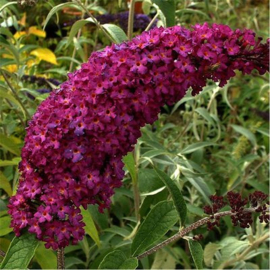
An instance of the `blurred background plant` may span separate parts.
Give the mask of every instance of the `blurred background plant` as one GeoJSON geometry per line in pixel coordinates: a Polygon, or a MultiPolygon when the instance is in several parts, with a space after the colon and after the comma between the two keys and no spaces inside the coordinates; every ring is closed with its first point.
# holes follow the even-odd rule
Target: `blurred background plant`
{"type": "MultiPolygon", "coordinates": [[[[240,73],[223,88],[210,81],[202,93],[194,97],[189,93],[174,106],[164,106],[158,120],[151,126],[145,126],[142,130],[143,135],[137,143],[134,155],[130,155],[124,160],[126,164],[126,173],[122,187],[116,190],[111,208],[103,214],[99,213],[96,207],[91,205],[84,213],[84,220],[87,225],[85,238],[78,245],[65,248],[65,268],[70,269],[97,269],[106,255],[117,249],[128,253],[133,238],[139,226],[154,206],[171,196],[163,181],[158,180],[153,170],[153,165],[167,174],[182,192],[187,205],[188,212],[186,224],[190,224],[205,216],[202,207],[210,203],[209,198],[210,194],[224,195],[232,189],[245,197],[255,190],[266,192],[269,188],[268,181],[269,143],[269,81],[267,76],[261,76],[255,72],[251,75],[243,77],[240,73]],[[133,195],[133,182],[137,182],[138,192],[133,195]]],[[[65,2],[56,0],[34,1],[31,6],[26,1],[14,2],[0,0],[0,169],[0,250],[6,252],[14,235],[12,231],[6,205],[10,196],[15,193],[18,179],[18,165],[27,123],[42,100],[62,82],[67,79],[67,73],[75,70],[88,58],[93,51],[100,50],[113,42],[119,43],[127,39],[128,12],[129,1],[119,0],[81,1],[65,2]]],[[[265,39],[269,35],[268,28],[269,15],[267,1],[237,0],[208,0],[200,1],[178,0],[174,1],[144,0],[136,4],[134,22],[133,37],[145,30],[155,26],[171,26],[177,24],[187,27],[202,22],[227,24],[234,28],[250,28],[265,39]]],[[[258,223],[258,217],[249,229],[234,228],[229,218],[225,217],[218,228],[208,232],[207,227],[199,227],[193,234],[202,234],[204,238],[200,242],[203,248],[204,265],[210,269],[269,269],[267,236],[268,232],[266,224],[258,223]]],[[[190,255],[188,241],[182,239],[139,261],[139,269],[160,269],[197,268],[190,255]]],[[[29,266],[32,269],[56,269],[56,253],[47,249],[40,243],[29,266]]],[[[175,224],[162,238],[163,240],[177,232],[179,228],[175,224]]]]}

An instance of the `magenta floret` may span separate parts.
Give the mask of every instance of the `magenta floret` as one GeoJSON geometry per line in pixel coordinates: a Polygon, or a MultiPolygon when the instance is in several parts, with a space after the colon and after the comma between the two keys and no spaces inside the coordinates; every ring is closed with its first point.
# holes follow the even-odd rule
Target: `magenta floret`
{"type": "Polygon", "coordinates": [[[131,41],[105,48],[102,52],[94,52],[86,63],[82,64],[80,69],[68,75],[69,79],[48,97],[39,107],[28,127],[19,168],[21,173],[17,194],[10,199],[9,212],[12,216],[11,224],[17,236],[25,226],[40,239],[46,242],[46,247],[55,249],[66,246],[72,241],[73,245],[82,239],[84,234],[82,218],[79,207],[86,208],[88,204],[98,204],[101,212],[110,206],[110,198],[114,193],[114,189],[121,186],[121,180],[124,175],[122,157],[132,150],[141,133],[139,129],[147,123],[152,124],[157,118],[163,104],[173,104],[184,96],[188,88],[192,88],[195,95],[206,85],[207,79],[211,79],[223,86],[235,73],[236,69],[249,74],[253,69],[257,69],[261,75],[268,70],[268,45],[255,40],[255,34],[249,30],[231,30],[228,26],[215,24],[211,27],[205,24],[194,26],[192,31],[178,26],[170,28],[156,28],[135,38],[131,41]]]}

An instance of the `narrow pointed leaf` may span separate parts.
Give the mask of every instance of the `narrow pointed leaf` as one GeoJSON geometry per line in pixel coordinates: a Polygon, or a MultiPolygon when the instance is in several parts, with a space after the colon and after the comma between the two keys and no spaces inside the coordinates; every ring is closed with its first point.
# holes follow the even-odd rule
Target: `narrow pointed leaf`
{"type": "Polygon", "coordinates": [[[72,26],[66,46],[68,46],[72,41],[75,36],[79,30],[80,29],[85,25],[88,23],[94,23],[95,25],[95,21],[90,17],[90,18],[79,20],[75,22],[72,26]]]}
{"type": "Polygon", "coordinates": [[[166,18],[166,25],[167,27],[174,26],[175,24],[175,10],[176,6],[175,4],[175,0],[165,0],[167,1],[161,0],[152,0],[152,2],[159,6],[160,9],[166,18]]]}
{"type": "Polygon", "coordinates": [[[133,155],[133,153],[131,152],[129,153],[123,158],[123,163],[124,161],[125,166],[128,170],[130,174],[133,181],[133,182],[137,182],[137,176],[136,172],[135,161],[133,155]]]}
{"type": "Polygon", "coordinates": [[[214,258],[215,253],[221,248],[221,245],[214,243],[209,243],[205,246],[204,253],[204,261],[206,265],[206,266],[210,267],[214,258]]]}
{"type": "Polygon", "coordinates": [[[256,144],[256,138],[254,134],[249,130],[241,126],[235,125],[231,125],[232,128],[237,132],[241,134],[247,138],[255,147],[256,144]]]}
{"type": "Polygon", "coordinates": [[[21,110],[25,118],[25,112],[23,108],[16,98],[13,95],[10,91],[5,91],[4,89],[0,89],[0,98],[3,98],[8,100],[15,104],[16,106],[20,107],[21,110]]]}
{"type": "Polygon", "coordinates": [[[196,269],[203,269],[203,250],[199,242],[191,240],[189,241],[188,242],[189,248],[194,262],[196,267],[196,269]]]}
{"type": "Polygon", "coordinates": [[[18,4],[17,1],[13,1],[8,3],[7,3],[0,8],[0,12],[2,12],[7,6],[11,5],[18,4]]]}
{"type": "Polygon", "coordinates": [[[180,153],[183,154],[189,154],[197,150],[205,147],[217,145],[215,143],[211,142],[197,142],[199,143],[194,143],[190,145],[183,149],[180,153]]]}
{"type": "Polygon", "coordinates": [[[127,40],[128,40],[127,36],[123,30],[119,27],[117,25],[111,24],[103,24],[102,26],[111,37],[114,41],[116,43],[121,43],[127,40]]]}
{"type": "Polygon", "coordinates": [[[11,160],[0,160],[0,167],[11,166],[18,165],[18,164],[21,160],[21,158],[17,157],[15,158],[14,158],[11,160]]]}
{"type": "Polygon", "coordinates": [[[45,248],[44,243],[40,243],[35,253],[35,258],[38,263],[41,267],[43,269],[57,269],[57,258],[53,250],[45,248]]]}
{"type": "Polygon", "coordinates": [[[155,168],[155,171],[157,175],[158,179],[159,179],[165,184],[169,191],[172,197],[174,204],[179,216],[181,223],[182,227],[184,225],[186,217],[187,211],[187,207],[184,199],[181,192],[177,186],[171,178],[165,173],[155,168]]]}
{"type": "Polygon", "coordinates": [[[209,197],[213,192],[211,192],[211,191],[204,179],[201,177],[187,177],[187,179],[195,188],[198,192],[200,192],[204,199],[207,204],[211,204],[209,197]]]}
{"type": "Polygon", "coordinates": [[[143,252],[166,234],[171,227],[177,222],[178,218],[177,212],[175,209],[173,202],[169,201],[162,201],[155,205],[145,219],[142,224],[139,228],[137,233],[133,241],[131,248],[132,256],[135,256],[140,254],[143,252]]]}
{"type": "Polygon", "coordinates": [[[206,108],[200,107],[202,108],[197,108],[195,111],[199,114],[206,120],[211,124],[213,125],[215,124],[214,121],[209,113],[206,108]]]}
{"type": "Polygon", "coordinates": [[[12,196],[12,189],[10,184],[8,180],[2,172],[0,170],[0,188],[1,188],[10,196],[12,196]]]}
{"type": "Polygon", "coordinates": [[[91,215],[89,211],[84,209],[81,206],[81,212],[83,216],[83,220],[86,225],[84,228],[86,233],[94,240],[98,247],[99,246],[100,248],[100,241],[98,233],[95,225],[91,215]]]}
{"type": "Polygon", "coordinates": [[[14,237],[6,254],[1,264],[0,269],[27,269],[28,265],[30,262],[35,253],[35,251],[39,243],[34,234],[26,233],[18,237],[14,237]]]}
{"type": "Polygon", "coordinates": [[[12,230],[12,228],[10,228],[10,224],[11,220],[10,216],[4,216],[0,218],[0,236],[3,236],[11,232],[12,230]]]}
{"type": "Polygon", "coordinates": [[[17,146],[17,145],[14,144],[14,140],[2,134],[0,134],[0,146],[1,146],[5,149],[18,156],[20,155],[20,150],[17,146]]]}
{"type": "Polygon", "coordinates": [[[43,30],[45,29],[47,24],[53,15],[57,13],[60,10],[66,7],[70,7],[77,8],[79,7],[73,3],[63,3],[61,4],[60,4],[52,8],[47,16],[45,21],[44,23],[43,30]]]}
{"type": "Polygon", "coordinates": [[[128,258],[125,254],[125,253],[119,250],[116,250],[106,255],[100,264],[98,269],[136,269],[138,266],[138,260],[135,258],[128,258]]]}
{"type": "Polygon", "coordinates": [[[164,187],[164,183],[157,177],[155,170],[146,168],[143,168],[139,170],[138,175],[139,190],[142,196],[150,195],[148,194],[159,190],[164,187]]]}

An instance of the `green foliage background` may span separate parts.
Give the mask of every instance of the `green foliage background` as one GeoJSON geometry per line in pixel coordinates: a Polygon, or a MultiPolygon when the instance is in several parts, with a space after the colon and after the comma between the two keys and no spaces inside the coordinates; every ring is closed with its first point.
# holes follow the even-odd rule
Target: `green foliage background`
{"type": "MultiPolygon", "coordinates": [[[[229,218],[221,219],[221,227],[209,232],[206,227],[198,228],[193,234],[203,234],[204,239],[200,241],[203,250],[191,241],[192,234],[137,262],[131,255],[137,255],[160,241],[165,239],[179,231],[180,224],[190,224],[203,217],[202,207],[209,203],[209,194],[225,195],[230,190],[239,191],[244,197],[255,190],[268,192],[269,128],[269,78],[254,72],[248,77],[239,73],[223,88],[219,88],[215,83],[209,82],[202,93],[194,97],[188,92],[186,96],[173,106],[163,108],[158,121],[141,129],[143,136],[139,139],[134,152],[125,157],[126,173],[122,187],[116,190],[111,208],[101,215],[92,204],[83,214],[86,225],[86,237],[78,245],[65,248],[65,261],[67,269],[125,269],[129,268],[152,269],[191,269],[205,267],[209,269],[269,269],[267,236],[268,230],[265,224],[260,224],[256,218],[251,228],[247,229],[233,227],[229,218]],[[152,235],[153,228],[151,223],[163,210],[164,216],[160,217],[160,226],[157,238],[152,235]],[[202,253],[203,261],[199,258],[192,259],[193,253],[202,253]],[[153,218],[147,219],[148,214],[153,218]]],[[[73,27],[63,25],[71,20],[78,21],[84,17],[85,10],[69,2],[65,3],[57,0],[37,1],[36,6],[18,6],[16,2],[0,0],[0,170],[0,250],[7,252],[14,235],[9,225],[11,220],[7,213],[7,205],[9,197],[16,192],[19,175],[17,166],[20,160],[20,150],[23,144],[27,122],[35,111],[39,103],[49,95],[40,93],[35,90],[41,87],[24,79],[23,75],[45,76],[47,80],[42,88],[57,88],[48,79],[56,79],[62,82],[67,79],[66,74],[76,69],[90,56],[91,52],[102,49],[113,41],[120,42],[126,38],[125,32],[115,26],[97,26],[87,20],[75,23],[73,27]],[[39,49],[37,54],[32,52],[41,48],[49,49],[52,54],[46,60],[39,49]],[[45,23],[46,39],[37,31],[31,32],[30,27],[35,26],[41,30],[45,23]],[[20,31],[26,31],[18,39],[15,33],[20,31]],[[29,98],[29,93],[36,98],[29,98]]],[[[227,24],[234,29],[239,28],[250,28],[265,39],[268,35],[268,1],[236,0],[201,0],[151,1],[144,0],[143,10],[153,17],[158,12],[159,24],[168,25],[179,24],[189,28],[192,24],[205,22],[227,24]]],[[[29,248],[34,255],[28,267],[32,269],[56,269],[56,255],[53,251],[45,249],[43,243],[29,248]]],[[[101,1],[82,1],[93,16],[127,10],[127,2],[121,1],[101,1]]]]}

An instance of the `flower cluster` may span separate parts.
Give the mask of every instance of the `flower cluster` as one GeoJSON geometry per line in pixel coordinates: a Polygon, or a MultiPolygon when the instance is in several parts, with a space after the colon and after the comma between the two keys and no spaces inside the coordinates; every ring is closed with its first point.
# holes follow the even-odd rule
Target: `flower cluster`
{"type": "Polygon", "coordinates": [[[232,191],[227,193],[225,198],[222,196],[210,196],[210,200],[212,201],[212,206],[204,206],[204,212],[209,215],[211,219],[207,223],[209,230],[213,229],[215,225],[219,226],[220,215],[216,215],[221,208],[227,205],[229,205],[231,209],[231,215],[230,215],[233,225],[236,226],[239,224],[241,228],[249,228],[253,221],[252,217],[252,213],[255,212],[260,213],[259,218],[260,222],[264,222],[269,223],[269,213],[267,213],[267,203],[269,206],[269,202],[265,202],[269,195],[262,193],[264,192],[256,191],[254,193],[250,194],[248,198],[243,199],[240,194],[232,191]],[[247,208],[249,203],[251,208],[247,208]],[[227,202],[224,200],[227,199],[227,202]]]}
{"type": "MultiPolygon", "coordinates": [[[[112,23],[116,23],[125,31],[127,31],[128,25],[128,21],[129,11],[125,11],[115,14],[111,14],[109,13],[101,15],[96,16],[97,22],[98,20],[101,24],[112,23]]],[[[133,30],[136,31],[141,31],[145,30],[149,23],[151,22],[151,18],[144,14],[134,14],[134,21],[133,30]]],[[[71,21],[67,22],[64,23],[64,27],[65,26],[73,25],[76,21],[80,19],[78,16],[77,18],[71,21]]],[[[157,20],[156,20],[151,27],[151,29],[155,27],[157,22],[157,20]]]]}
{"type": "Polygon", "coordinates": [[[121,180],[124,175],[122,157],[132,150],[141,133],[139,129],[147,123],[152,124],[157,118],[163,104],[173,104],[184,96],[188,88],[192,88],[195,95],[206,85],[207,79],[211,79],[223,86],[227,80],[235,75],[234,70],[238,69],[248,74],[255,68],[262,74],[268,69],[268,45],[255,40],[255,34],[249,30],[231,30],[228,26],[215,24],[211,27],[205,24],[195,26],[190,30],[177,26],[168,29],[158,28],[145,32],[131,41],[107,47],[102,52],[94,52],[86,63],[82,64],[81,68],[68,75],[68,79],[41,104],[29,124],[22,153],[22,160],[19,167],[21,174],[17,194],[10,199],[9,212],[12,216],[11,224],[17,236],[24,227],[37,235],[37,238],[46,242],[46,247],[55,249],[67,246],[71,240],[73,244],[81,240],[84,234],[82,217],[79,206],[86,208],[88,204],[98,204],[100,212],[111,205],[110,197],[114,194],[114,189],[121,186],[121,180]]]}

